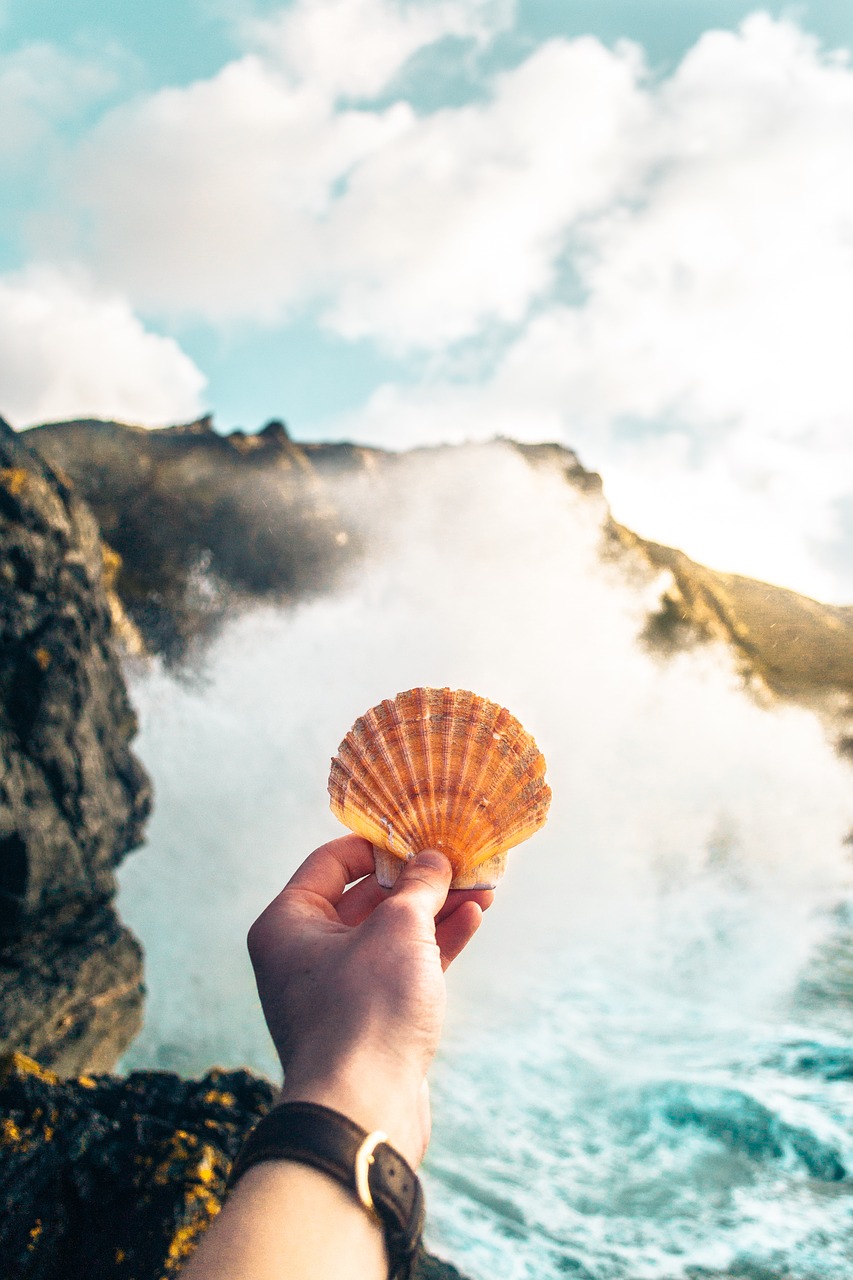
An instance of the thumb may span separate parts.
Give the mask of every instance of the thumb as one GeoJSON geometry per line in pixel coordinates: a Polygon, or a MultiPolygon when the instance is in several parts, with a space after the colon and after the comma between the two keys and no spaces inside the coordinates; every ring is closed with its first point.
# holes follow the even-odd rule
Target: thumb
{"type": "Polygon", "coordinates": [[[437,850],[426,849],[407,861],[400,874],[389,896],[393,898],[408,899],[433,919],[445,903],[452,878],[452,868],[448,859],[437,850]]]}

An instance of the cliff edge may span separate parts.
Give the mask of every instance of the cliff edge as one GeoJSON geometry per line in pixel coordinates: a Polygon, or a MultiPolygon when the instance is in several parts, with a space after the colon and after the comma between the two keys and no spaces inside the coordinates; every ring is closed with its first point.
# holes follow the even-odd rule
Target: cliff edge
{"type": "Polygon", "coordinates": [[[151,801],[150,781],[129,746],[137,727],[113,644],[100,535],[95,519],[67,484],[0,418],[0,1049],[17,1049],[36,1056],[61,1073],[109,1068],[139,1029],[143,996],[141,950],[113,909],[116,864],[140,842],[151,801]]]}
{"type": "Polygon", "coordinates": [[[88,420],[45,425],[24,432],[28,443],[70,480],[95,513],[105,542],[119,555],[115,585],[125,609],[150,651],[159,653],[169,661],[179,661],[197,643],[214,634],[228,612],[248,600],[272,598],[290,603],[330,588],[357,548],[354,540],[342,528],[329,484],[281,423],[273,420],[257,435],[235,432],[226,438],[215,431],[208,417],[195,422],[155,431],[118,423],[88,420]]]}
{"type": "MultiPolygon", "coordinates": [[[[94,510],[106,539],[123,557],[116,585],[125,609],[139,627],[150,650],[179,662],[195,642],[210,636],[232,607],[251,601],[289,602],[330,589],[367,549],[364,530],[354,524],[351,502],[338,501],[344,484],[351,498],[355,482],[366,506],[380,501],[401,455],[345,443],[297,443],[276,420],[254,436],[238,430],[223,437],[207,418],[192,424],[151,431],[115,422],[88,420],[42,425],[26,432],[29,444],[69,475],[94,510]]],[[[602,558],[620,564],[628,576],[659,583],[659,601],[648,612],[639,640],[662,658],[704,642],[720,642],[730,649],[746,686],[760,698],[794,701],[820,714],[839,751],[853,758],[853,608],[828,605],[780,587],[702,566],[680,551],[642,538],[614,520],[606,504],[600,475],[585,469],[574,452],[557,442],[534,445],[499,441],[466,448],[484,451],[511,448],[531,466],[556,471],[570,486],[602,504],[602,558]]]]}
{"type": "MultiPolygon", "coordinates": [[[[128,634],[128,623],[107,589],[120,563],[101,542],[99,526],[70,484],[0,418],[0,1199],[0,1271],[23,1280],[88,1280],[92,1277],[162,1280],[177,1275],[222,1203],[229,1168],[250,1126],[274,1103],[275,1087],[243,1071],[213,1071],[193,1082],[165,1072],[138,1072],[124,1078],[106,1074],[141,1026],[144,992],[141,947],[114,912],[115,865],[140,842],[151,805],[150,781],[130,748],[137,726],[113,642],[117,620],[128,634]]],[[[315,485],[300,496],[296,526],[317,522],[307,533],[334,558],[337,547],[315,485]]],[[[299,590],[301,572],[311,573],[312,556],[302,539],[299,566],[272,563],[276,588],[299,590]]],[[[193,555],[177,559],[178,594],[146,616],[158,636],[171,603],[182,606],[193,555]]],[[[454,1267],[422,1254],[418,1280],[464,1280],[454,1267]]],[[[169,622],[165,643],[181,648],[189,634],[169,622]]],[[[178,445],[186,465],[193,466],[193,432],[178,445]]],[[[248,589],[235,550],[230,563],[242,592],[248,589]]],[[[143,491],[138,512],[141,524],[150,516],[143,491]]],[[[210,625],[210,611],[194,616],[201,627],[210,625]]],[[[143,580],[142,601],[155,589],[143,580]]],[[[186,608],[179,621],[194,621],[186,608]]]]}
{"type": "MultiPolygon", "coordinates": [[[[249,1128],[274,1104],[274,1086],[243,1071],[212,1071],[199,1080],[188,1081],[168,1072],[136,1072],[124,1078],[86,1075],[64,1081],[19,1053],[0,1059],[0,1193],[5,1211],[0,1220],[0,1258],[5,1264],[4,1272],[21,1280],[165,1280],[178,1274],[222,1204],[229,1170],[249,1128]]],[[[465,1280],[453,1266],[422,1253],[415,1280],[465,1280]]]]}

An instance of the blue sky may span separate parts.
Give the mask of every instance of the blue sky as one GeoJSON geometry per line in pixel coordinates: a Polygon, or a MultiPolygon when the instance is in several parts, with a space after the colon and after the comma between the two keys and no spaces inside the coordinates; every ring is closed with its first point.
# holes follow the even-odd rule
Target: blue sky
{"type": "Polygon", "coordinates": [[[5,197],[0,215],[0,411],[16,425],[91,413],[159,426],[211,409],[221,430],[283,416],[298,439],[349,437],[393,447],[502,434],[561,439],[601,472],[616,515],[645,534],[680,546],[703,561],[843,601],[853,598],[853,456],[849,354],[853,315],[853,11],[847,1],[756,6],[725,0],[308,0],[250,5],[223,0],[139,4],[0,2],[0,159],[5,197]]]}

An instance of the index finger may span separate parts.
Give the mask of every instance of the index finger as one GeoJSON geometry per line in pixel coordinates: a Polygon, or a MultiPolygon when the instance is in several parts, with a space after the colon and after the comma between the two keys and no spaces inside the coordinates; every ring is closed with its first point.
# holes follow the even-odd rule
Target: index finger
{"type": "Polygon", "coordinates": [[[352,834],[331,841],[313,851],[297,870],[286,885],[286,889],[298,889],[319,895],[333,905],[338,903],[348,884],[374,871],[374,857],[371,843],[363,838],[352,834]]]}

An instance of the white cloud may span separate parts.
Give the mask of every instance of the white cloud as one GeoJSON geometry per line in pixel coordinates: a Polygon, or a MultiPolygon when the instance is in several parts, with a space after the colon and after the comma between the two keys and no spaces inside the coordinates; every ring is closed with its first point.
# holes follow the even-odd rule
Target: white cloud
{"type": "MultiPolygon", "coordinates": [[[[470,385],[428,380],[418,387],[385,383],[360,408],[320,424],[319,433],[328,438],[347,438],[392,449],[412,444],[485,440],[499,435],[523,441],[561,440],[578,452],[582,462],[603,474],[606,495],[616,518],[647,538],[680,548],[705,565],[784,585],[821,599],[847,603],[853,600],[853,546],[847,548],[846,559],[838,554],[823,556],[822,544],[832,544],[842,537],[839,502],[853,494],[853,435],[831,437],[806,431],[797,439],[758,434],[745,425],[711,426],[705,431],[671,425],[658,431],[624,430],[594,423],[568,409],[558,376],[550,377],[546,358],[521,370],[518,361],[529,334],[510,354],[486,384],[470,385]]],[[[551,373],[559,372],[560,347],[551,348],[551,373]]],[[[559,316],[541,318],[543,329],[559,316]]]]}
{"type": "Polygon", "coordinates": [[[254,54],[227,65],[217,76],[183,89],[168,89],[109,114],[69,165],[68,179],[80,207],[89,208],[93,226],[92,265],[99,276],[121,284],[142,306],[200,314],[217,320],[238,317],[272,318],[316,293],[323,266],[324,223],[335,183],[366,155],[409,124],[411,110],[403,104],[378,112],[346,110],[335,114],[332,102],[309,86],[290,87],[278,71],[254,54]]]}
{"type": "Polygon", "coordinates": [[[518,322],[535,296],[552,285],[555,262],[571,224],[618,196],[646,111],[637,86],[638,54],[626,48],[612,55],[596,40],[550,41],[513,69],[495,76],[485,102],[419,115],[405,99],[381,107],[336,105],[341,89],[356,90],[353,66],[373,92],[399,71],[411,53],[448,33],[480,32],[493,6],[454,3],[404,7],[389,0],[317,0],[286,13],[277,26],[278,54],[248,54],[210,79],[179,90],[169,89],[109,114],[69,164],[67,179],[73,202],[88,224],[93,270],[124,288],[144,307],[216,318],[276,318],[302,307],[321,306],[327,324],[348,338],[372,337],[395,349],[441,348],[493,321],[518,322]],[[361,39],[369,39],[378,59],[367,67],[357,56],[361,39]],[[357,41],[350,38],[353,14],[366,23],[357,41]]]}
{"type": "Polygon", "coordinates": [[[337,295],[328,313],[329,324],[348,337],[377,336],[392,348],[443,347],[494,322],[515,323],[522,320],[531,302],[554,284],[554,269],[571,226],[619,196],[647,111],[636,84],[638,58],[630,48],[615,56],[592,39],[548,41],[517,67],[495,77],[486,103],[438,112],[420,120],[362,162],[329,215],[329,252],[337,266],[337,295]]]}
{"type": "Polygon", "coordinates": [[[370,97],[379,94],[418,50],[448,36],[484,39],[508,20],[513,6],[505,0],[300,0],[270,17],[242,22],[243,37],[273,58],[292,84],[305,83],[332,100],[339,96],[370,97]]]}
{"type": "Polygon", "coordinates": [[[148,425],[161,425],[197,415],[205,378],[173,339],[146,331],[123,298],[98,292],[82,278],[47,268],[32,268],[24,272],[0,278],[0,384],[3,390],[2,414],[19,427],[53,419],[80,416],[112,417],[148,425]]]}
{"type": "Polygon", "coordinates": [[[150,313],[197,314],[218,321],[310,316],[350,339],[372,339],[395,352],[430,354],[419,388],[381,387],[362,413],[339,424],[364,437],[398,445],[463,435],[563,436],[604,472],[620,518],[711,562],[832,595],[840,590],[819,567],[819,543],[833,540],[836,505],[853,493],[848,365],[853,308],[853,77],[848,57],[828,54],[793,23],[756,14],[736,32],[707,32],[670,77],[654,82],[634,46],[607,49],[593,38],[545,41],[510,69],[484,77],[482,96],[468,104],[420,113],[404,94],[406,60],[450,34],[485,41],[507,16],[498,7],[457,0],[425,5],[389,0],[301,0],[274,19],[244,27],[253,51],[188,88],[164,90],[108,113],[66,165],[69,218],[92,273],[150,313]],[[498,330],[517,335],[489,378],[463,382],[441,362],[463,338],[476,357],[498,330]]]}
{"type": "Polygon", "coordinates": [[[671,416],[696,425],[740,423],[771,434],[796,435],[804,430],[834,433],[849,415],[848,335],[853,327],[853,168],[845,159],[853,145],[853,74],[846,64],[821,58],[813,41],[791,26],[757,16],[740,33],[706,34],[653,99],[654,113],[646,145],[648,170],[630,203],[593,221],[584,231],[583,279],[589,295],[584,306],[563,314],[561,377],[573,410],[587,418],[671,416]]]}
{"type": "Polygon", "coordinates": [[[579,449],[587,464],[601,469],[617,515],[647,536],[675,544],[712,565],[793,585],[812,594],[844,599],[853,595],[853,572],[844,579],[821,560],[821,546],[841,537],[839,503],[853,495],[853,404],[850,397],[849,350],[853,321],[853,74],[846,59],[827,56],[793,24],[750,18],[739,32],[706,34],[668,81],[641,89],[646,103],[645,127],[615,200],[576,226],[575,260],[583,301],[548,305],[526,324],[487,383],[464,386],[434,377],[415,390],[387,385],[337,429],[380,443],[505,433],[524,438],[564,438],[579,449]]]}
{"type": "Polygon", "coordinates": [[[46,42],[34,42],[0,55],[0,160],[7,164],[12,160],[37,160],[44,165],[44,145],[50,141],[56,127],[78,117],[88,108],[114,91],[118,84],[117,67],[118,57],[114,50],[103,52],[98,59],[70,53],[46,42]]]}

